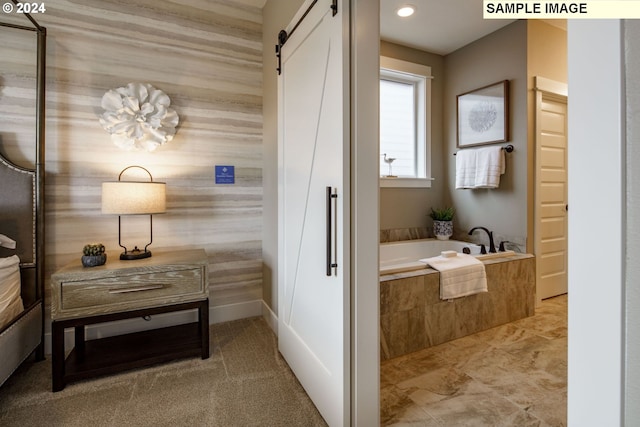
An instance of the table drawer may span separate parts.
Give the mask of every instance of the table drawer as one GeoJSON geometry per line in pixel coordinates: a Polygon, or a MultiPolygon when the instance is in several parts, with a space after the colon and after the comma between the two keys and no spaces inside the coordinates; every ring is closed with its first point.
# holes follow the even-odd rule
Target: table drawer
{"type": "Polygon", "coordinates": [[[200,295],[207,295],[204,286],[206,282],[203,277],[204,269],[196,267],[168,271],[128,274],[122,274],[115,277],[105,277],[74,281],[64,281],[60,283],[60,306],[62,312],[69,310],[73,311],[85,309],[98,309],[102,307],[118,308],[128,310],[156,305],[163,302],[174,302],[200,295]]]}

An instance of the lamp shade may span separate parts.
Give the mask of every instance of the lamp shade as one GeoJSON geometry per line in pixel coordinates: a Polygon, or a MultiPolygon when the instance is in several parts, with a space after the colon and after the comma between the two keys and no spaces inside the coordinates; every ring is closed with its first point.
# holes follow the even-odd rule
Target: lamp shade
{"type": "Polygon", "coordinates": [[[116,181],[118,182],[103,182],[102,187],[102,214],[109,214],[126,215],[147,214],[156,214],[166,212],[166,183],[160,182],[116,181]]]}

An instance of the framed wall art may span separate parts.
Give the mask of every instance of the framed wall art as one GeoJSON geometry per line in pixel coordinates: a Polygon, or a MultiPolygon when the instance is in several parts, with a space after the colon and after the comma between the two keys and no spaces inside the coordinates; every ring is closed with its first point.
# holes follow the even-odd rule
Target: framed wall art
{"type": "Polygon", "coordinates": [[[504,142],[508,141],[508,100],[509,96],[508,92],[509,80],[504,80],[457,96],[457,147],[460,148],[472,146],[504,142]]]}

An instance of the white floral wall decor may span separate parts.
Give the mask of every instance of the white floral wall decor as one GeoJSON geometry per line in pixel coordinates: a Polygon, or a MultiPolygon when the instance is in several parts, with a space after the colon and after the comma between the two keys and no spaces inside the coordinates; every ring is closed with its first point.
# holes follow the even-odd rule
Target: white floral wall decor
{"type": "Polygon", "coordinates": [[[150,152],[173,139],[179,120],[177,113],[170,107],[170,98],[162,91],[146,83],[129,83],[128,85],[107,91],[102,98],[101,105],[105,111],[100,118],[101,125],[109,133],[114,144],[125,150],[145,150],[150,152]]]}

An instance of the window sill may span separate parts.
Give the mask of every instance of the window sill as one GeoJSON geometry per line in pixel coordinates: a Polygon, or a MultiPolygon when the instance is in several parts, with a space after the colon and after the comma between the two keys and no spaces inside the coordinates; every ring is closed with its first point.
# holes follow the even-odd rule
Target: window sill
{"type": "Polygon", "coordinates": [[[431,183],[435,178],[394,178],[380,177],[379,184],[381,188],[431,188],[431,183]]]}

